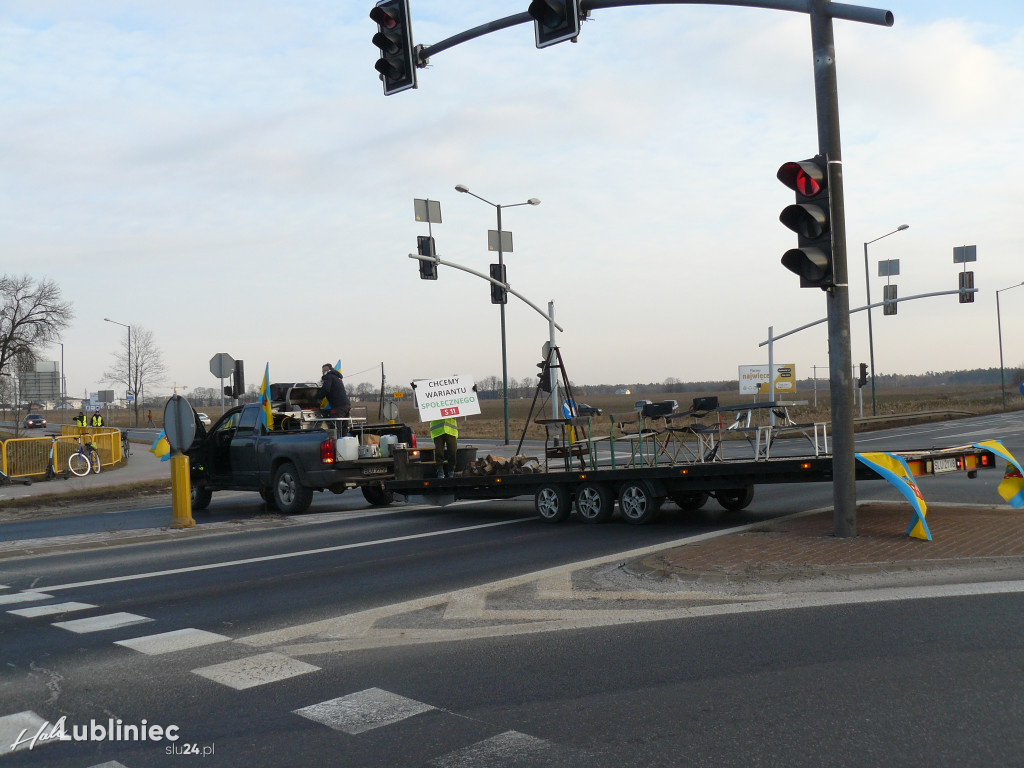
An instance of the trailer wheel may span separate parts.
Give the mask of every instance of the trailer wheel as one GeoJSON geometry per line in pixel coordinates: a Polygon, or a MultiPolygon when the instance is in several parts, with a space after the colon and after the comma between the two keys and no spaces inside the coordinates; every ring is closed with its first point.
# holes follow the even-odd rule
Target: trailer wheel
{"type": "Polygon", "coordinates": [[[538,514],[544,522],[557,523],[565,521],[570,513],[570,500],[568,491],[563,485],[545,484],[538,488],[535,494],[535,508],[538,514]]]}
{"type": "Polygon", "coordinates": [[[191,507],[193,511],[203,511],[208,508],[212,500],[212,491],[203,486],[191,485],[191,507]]]}
{"type": "Polygon", "coordinates": [[[693,491],[689,492],[676,492],[671,495],[672,501],[684,511],[696,511],[703,507],[709,498],[709,494],[704,491],[693,491]]]}
{"type": "Polygon", "coordinates": [[[644,524],[649,523],[656,519],[659,513],[663,499],[653,495],[647,485],[642,482],[629,482],[622,487],[619,497],[620,510],[626,522],[633,524],[644,524]]]}
{"type": "Polygon", "coordinates": [[[383,506],[390,505],[394,500],[394,494],[385,488],[383,483],[373,483],[361,487],[362,494],[369,503],[374,506],[383,506]]]}
{"type": "Polygon", "coordinates": [[[721,506],[728,511],[737,512],[743,510],[752,502],[754,495],[754,485],[749,485],[742,488],[726,489],[722,489],[715,492],[716,498],[721,506]]]}
{"type": "Polygon", "coordinates": [[[304,512],[311,505],[313,490],[302,485],[297,471],[293,463],[283,463],[274,474],[273,487],[274,499],[279,510],[285,514],[298,514],[304,512]]]}
{"type": "Polygon", "coordinates": [[[614,497],[607,485],[595,483],[585,483],[578,488],[575,495],[575,508],[577,513],[582,520],[589,523],[604,523],[610,519],[614,510],[614,497]]]}

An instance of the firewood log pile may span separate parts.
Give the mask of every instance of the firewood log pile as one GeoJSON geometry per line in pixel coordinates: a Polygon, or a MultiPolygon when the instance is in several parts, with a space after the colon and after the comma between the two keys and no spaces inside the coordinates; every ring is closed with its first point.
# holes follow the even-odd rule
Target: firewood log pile
{"type": "Polygon", "coordinates": [[[471,461],[466,469],[459,474],[463,476],[480,476],[522,474],[534,474],[543,472],[539,460],[535,457],[530,457],[519,455],[508,458],[490,455],[471,461]]]}

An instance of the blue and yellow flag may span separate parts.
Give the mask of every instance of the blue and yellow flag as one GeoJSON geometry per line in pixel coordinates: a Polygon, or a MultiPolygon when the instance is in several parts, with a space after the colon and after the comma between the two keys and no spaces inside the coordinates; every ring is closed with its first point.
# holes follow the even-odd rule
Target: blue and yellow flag
{"type": "Polygon", "coordinates": [[[905,460],[896,454],[880,453],[857,453],[856,458],[876,472],[899,490],[910,503],[914,510],[914,516],[907,531],[908,536],[930,541],[932,536],[925,520],[927,507],[924,499],[905,460]]]}
{"type": "Polygon", "coordinates": [[[271,406],[269,387],[269,363],[267,363],[260,389],[260,397],[259,402],[261,409],[261,419],[266,426],[267,431],[273,430],[273,414],[271,406]]]}
{"type": "Polygon", "coordinates": [[[1004,477],[997,489],[999,495],[1014,508],[1024,508],[1024,472],[1021,465],[999,440],[980,442],[974,446],[991,451],[1004,459],[1007,463],[1004,477]]]}
{"type": "Polygon", "coordinates": [[[170,447],[165,430],[161,431],[149,450],[163,461],[170,461],[170,447]]]}

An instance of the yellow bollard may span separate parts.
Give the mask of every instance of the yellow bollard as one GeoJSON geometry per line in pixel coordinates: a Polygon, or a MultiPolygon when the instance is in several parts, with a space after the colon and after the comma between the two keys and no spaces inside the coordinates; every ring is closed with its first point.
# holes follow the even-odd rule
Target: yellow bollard
{"type": "Polygon", "coordinates": [[[191,501],[190,469],[188,456],[175,451],[171,457],[172,504],[173,516],[169,528],[178,529],[192,527],[196,524],[192,516],[191,501]]]}

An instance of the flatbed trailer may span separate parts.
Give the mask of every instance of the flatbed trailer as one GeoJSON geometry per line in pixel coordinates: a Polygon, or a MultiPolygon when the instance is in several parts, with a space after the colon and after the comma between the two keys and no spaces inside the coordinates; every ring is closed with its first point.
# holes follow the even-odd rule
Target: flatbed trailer
{"type": "MultiPolygon", "coordinates": [[[[564,522],[574,510],[583,521],[594,523],[607,522],[613,515],[616,499],[625,522],[642,525],[656,519],[666,498],[685,510],[699,509],[711,496],[728,511],[741,511],[753,501],[755,485],[787,483],[830,482],[833,478],[832,456],[828,455],[722,460],[653,466],[599,467],[576,470],[434,478],[434,464],[421,464],[408,452],[398,451],[395,463],[395,479],[385,483],[389,491],[407,497],[415,496],[439,503],[460,500],[506,499],[533,495],[537,514],[548,523],[564,522]]],[[[952,448],[889,452],[903,459],[914,476],[963,472],[974,478],[978,470],[996,467],[996,454],[975,445],[952,448]]],[[[859,460],[856,464],[856,480],[876,480],[884,477],[859,460]]]]}

